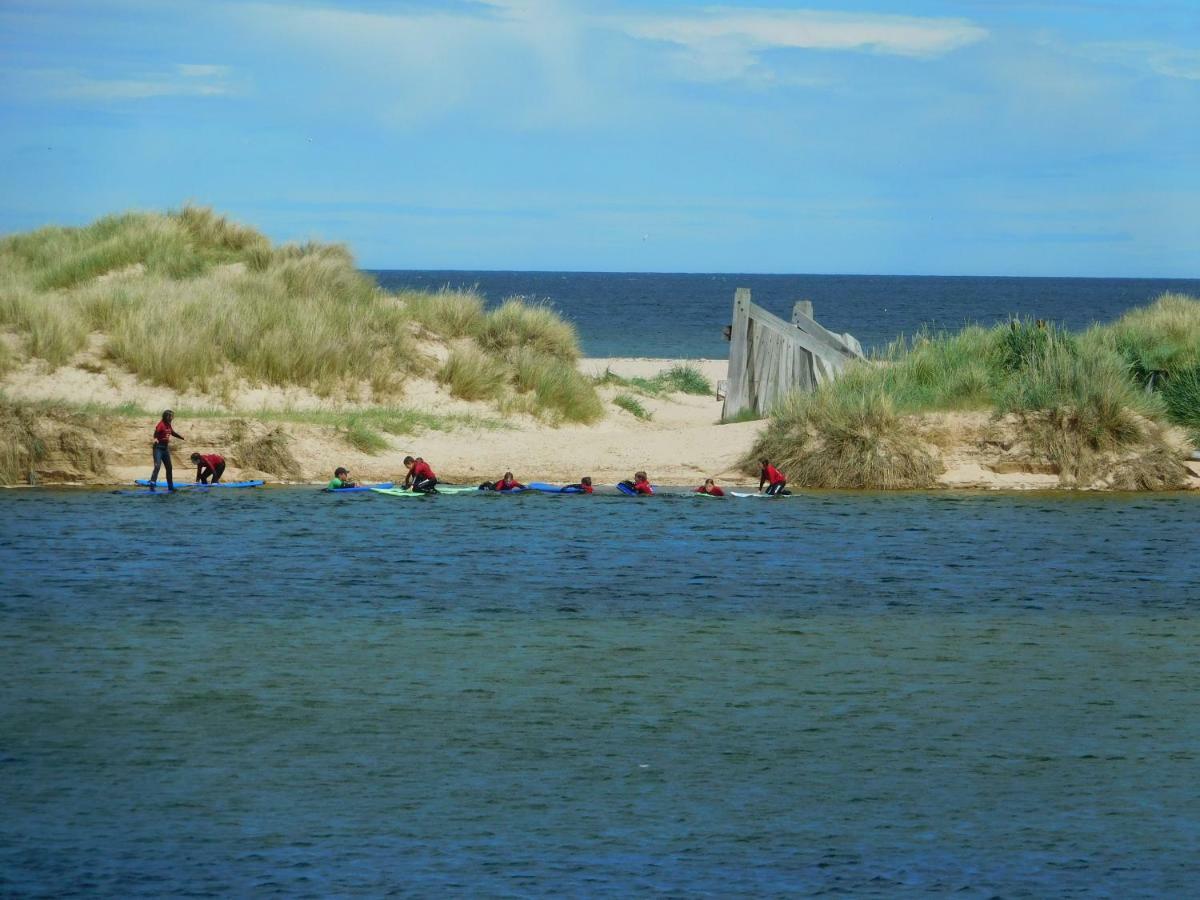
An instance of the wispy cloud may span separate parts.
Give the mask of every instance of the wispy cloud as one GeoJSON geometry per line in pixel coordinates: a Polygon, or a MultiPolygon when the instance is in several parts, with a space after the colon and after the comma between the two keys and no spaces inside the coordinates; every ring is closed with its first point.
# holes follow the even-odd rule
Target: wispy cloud
{"type": "Polygon", "coordinates": [[[1190,49],[1152,41],[1133,42],[1101,42],[1086,44],[1081,47],[1081,54],[1098,61],[1112,62],[1133,68],[1147,69],[1159,75],[1166,77],[1200,81],[1200,49],[1190,49]]]}
{"type": "Polygon", "coordinates": [[[632,36],[695,47],[725,42],[733,42],[754,50],[781,48],[870,52],[916,57],[932,57],[972,44],[987,36],[986,30],[966,20],[855,13],[839,13],[811,10],[757,9],[731,9],[717,8],[686,15],[633,17],[620,25],[632,36]]]}
{"type": "Polygon", "coordinates": [[[811,10],[711,8],[689,13],[669,15],[638,15],[608,18],[607,24],[638,40],[666,43],[675,49],[676,73],[697,81],[749,80],[759,84],[782,83],[777,74],[764,66],[763,55],[772,50],[799,50],[867,53],[929,59],[985,39],[987,30],[969,21],[955,18],[930,18],[862,13],[841,13],[811,10]]]}
{"type": "Polygon", "coordinates": [[[28,97],[56,100],[69,100],[101,103],[142,100],[163,97],[214,97],[234,93],[230,70],[225,66],[202,64],[179,64],[167,70],[132,73],[118,77],[98,75],[71,69],[37,69],[22,71],[13,78],[28,97]]]}

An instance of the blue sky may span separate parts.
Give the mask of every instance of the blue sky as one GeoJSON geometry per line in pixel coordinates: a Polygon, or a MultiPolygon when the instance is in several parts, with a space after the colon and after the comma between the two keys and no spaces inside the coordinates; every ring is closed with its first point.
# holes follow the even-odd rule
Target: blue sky
{"type": "Polygon", "coordinates": [[[348,243],[365,267],[682,271],[1148,276],[1200,276],[1200,0],[943,0],[728,4],[568,2],[564,0],[488,0],[484,2],[178,2],[3,0],[0,14],[0,232],[80,222],[127,208],[164,209],[194,200],[261,228],[277,240],[318,239],[348,243]]]}

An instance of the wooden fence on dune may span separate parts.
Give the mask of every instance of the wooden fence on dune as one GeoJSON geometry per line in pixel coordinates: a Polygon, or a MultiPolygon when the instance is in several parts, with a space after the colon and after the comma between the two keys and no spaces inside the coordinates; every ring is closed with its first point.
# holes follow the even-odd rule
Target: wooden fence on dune
{"type": "Polygon", "coordinates": [[[787,393],[795,391],[810,392],[823,383],[836,377],[851,360],[863,358],[862,345],[850,334],[837,334],[823,327],[814,319],[811,301],[798,301],[794,306],[790,323],[751,302],[750,289],[738,288],[734,298],[727,388],[725,392],[723,418],[729,420],[748,410],[763,416],[787,393]]]}

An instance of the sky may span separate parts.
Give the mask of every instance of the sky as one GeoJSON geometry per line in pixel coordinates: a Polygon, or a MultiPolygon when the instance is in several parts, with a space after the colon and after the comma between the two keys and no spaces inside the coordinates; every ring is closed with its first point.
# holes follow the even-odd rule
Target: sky
{"type": "Polygon", "coordinates": [[[1197,277],[1200,273],[1200,0],[933,0],[727,4],[505,0],[424,2],[0,0],[0,233],[87,222],[114,211],[206,205],[279,239],[345,242],[365,268],[1197,277]]]}

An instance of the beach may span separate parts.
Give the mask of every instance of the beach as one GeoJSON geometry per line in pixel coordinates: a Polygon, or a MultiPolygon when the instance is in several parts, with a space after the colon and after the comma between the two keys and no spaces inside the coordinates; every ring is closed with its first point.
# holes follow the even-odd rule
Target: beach
{"type": "MultiPolygon", "coordinates": [[[[341,429],[319,422],[323,414],[342,416],[372,409],[372,405],[319,397],[310,391],[247,385],[229,408],[221,408],[229,399],[198,392],[178,392],[145,384],[106,365],[93,353],[51,373],[31,362],[0,380],[0,390],[13,399],[108,409],[130,403],[146,411],[145,416],[109,415],[95,436],[107,463],[104,474],[77,471],[67,459],[51,460],[40,483],[114,485],[148,477],[150,434],[160,409],[177,408],[176,429],[188,439],[174,446],[176,479],[185,481],[191,478],[190,451],[225,453],[232,421],[246,421],[284,430],[300,470],[287,477],[231,463],[225,479],[262,478],[270,482],[325,483],[337,466],[346,466],[361,481],[388,481],[404,477],[403,457],[414,454],[431,462],[442,481],[467,484],[496,479],[509,470],[520,480],[572,483],[589,474],[597,484],[612,484],[645,469],[657,485],[692,487],[711,477],[727,485],[756,488],[757,480],[739,467],[764,426],[763,420],[721,424],[722,403],[714,389],[727,373],[727,360],[629,357],[583,358],[577,363],[581,374],[597,378],[609,372],[624,379],[648,379],[680,365],[696,370],[715,387],[710,395],[676,393],[636,398],[650,418],[640,418],[612,404],[623,388],[603,385],[597,388],[605,401],[605,415],[594,424],[552,424],[522,413],[499,417],[491,404],[457,399],[433,378],[408,379],[397,405],[433,417],[457,417],[449,430],[423,430],[409,435],[386,435],[387,446],[369,453],[349,445],[341,429]]],[[[949,489],[1010,490],[1054,490],[1062,485],[1058,473],[1025,462],[1017,437],[1004,440],[1004,421],[983,412],[946,412],[913,417],[912,424],[944,466],[937,485],[949,489]]],[[[1200,488],[1200,462],[1190,461],[1190,488],[1200,488]]]]}

